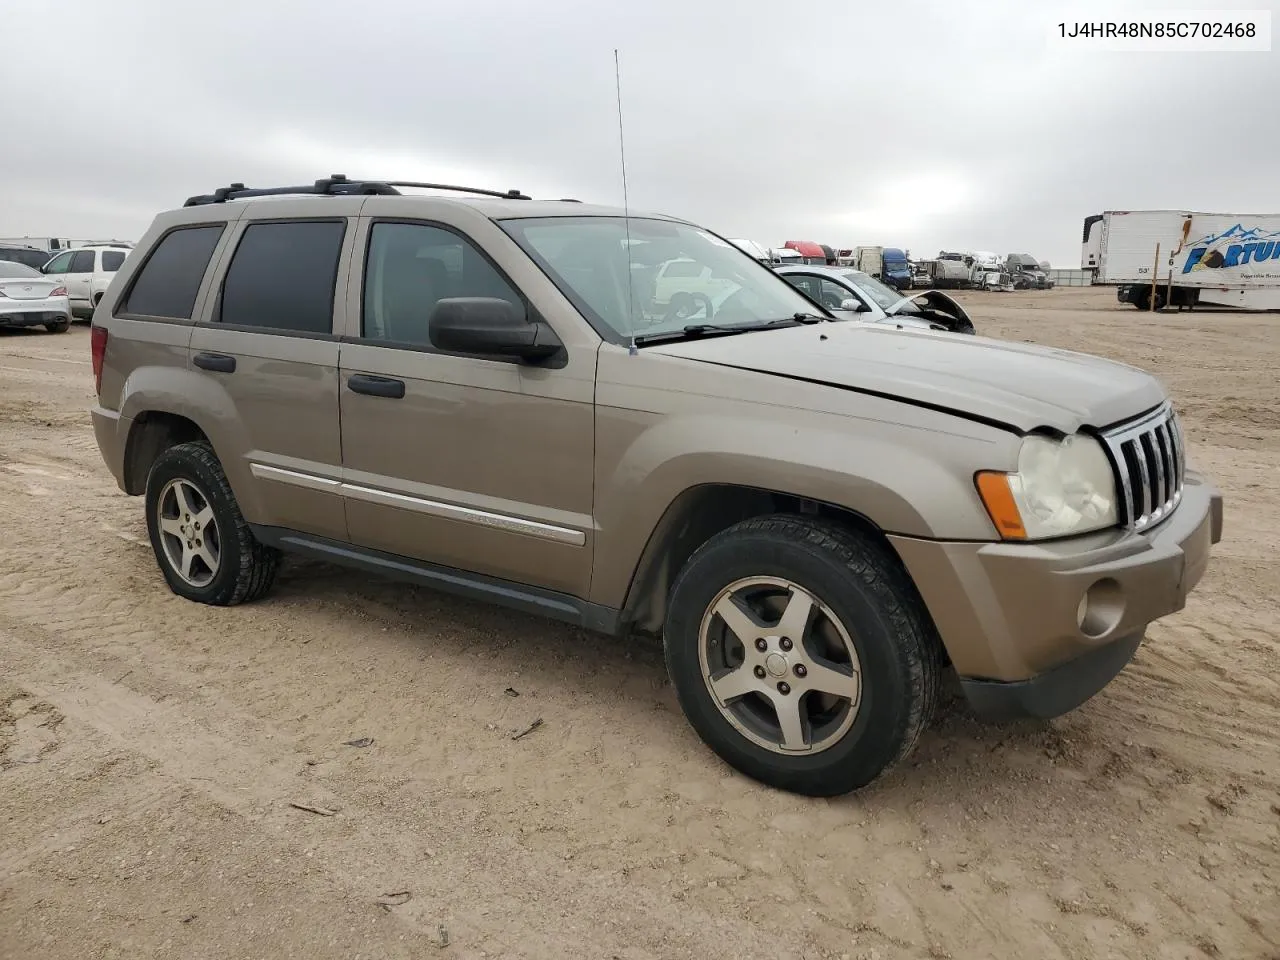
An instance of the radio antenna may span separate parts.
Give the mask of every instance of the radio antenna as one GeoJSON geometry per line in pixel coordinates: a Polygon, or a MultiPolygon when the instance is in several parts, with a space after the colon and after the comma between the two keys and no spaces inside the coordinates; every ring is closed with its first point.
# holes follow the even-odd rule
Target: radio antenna
{"type": "Polygon", "coordinates": [[[628,322],[630,337],[629,355],[638,355],[635,337],[634,299],[631,254],[631,241],[629,217],[629,206],[621,93],[619,50],[614,48],[616,99],[618,119],[621,169],[624,205],[624,220],[626,235],[625,261],[627,274],[628,310],[628,322]]]}

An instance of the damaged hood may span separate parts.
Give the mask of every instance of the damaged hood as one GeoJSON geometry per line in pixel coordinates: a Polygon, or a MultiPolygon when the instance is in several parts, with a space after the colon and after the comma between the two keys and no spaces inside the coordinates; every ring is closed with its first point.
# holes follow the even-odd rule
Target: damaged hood
{"type": "Polygon", "coordinates": [[[1154,377],[1136,368],[1080,353],[948,332],[901,330],[886,325],[837,322],[751,332],[644,347],[644,351],[888,396],[1025,431],[1047,427],[1071,433],[1083,426],[1102,428],[1141,413],[1163,402],[1167,393],[1154,377]]]}

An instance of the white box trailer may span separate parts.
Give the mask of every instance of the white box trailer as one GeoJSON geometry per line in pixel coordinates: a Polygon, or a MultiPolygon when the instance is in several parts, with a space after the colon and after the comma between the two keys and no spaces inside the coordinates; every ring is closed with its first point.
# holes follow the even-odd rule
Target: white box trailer
{"type": "Polygon", "coordinates": [[[1167,306],[1192,307],[1197,305],[1234,307],[1249,310],[1280,310],[1280,214],[1229,214],[1171,210],[1109,211],[1084,219],[1081,267],[1092,274],[1092,283],[1117,286],[1117,299],[1144,309],[1149,307],[1152,281],[1156,280],[1155,308],[1167,306]]]}

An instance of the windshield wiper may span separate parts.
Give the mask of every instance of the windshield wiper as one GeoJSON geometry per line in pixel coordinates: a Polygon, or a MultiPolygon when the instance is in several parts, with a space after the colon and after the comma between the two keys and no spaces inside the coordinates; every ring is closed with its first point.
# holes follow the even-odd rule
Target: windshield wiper
{"type": "Polygon", "coordinates": [[[690,339],[710,334],[734,334],[797,324],[809,324],[821,322],[827,322],[829,318],[807,313],[796,313],[789,317],[772,320],[732,325],[708,323],[690,324],[679,329],[638,335],[634,339],[637,344],[649,343],[669,340],[690,339]]]}

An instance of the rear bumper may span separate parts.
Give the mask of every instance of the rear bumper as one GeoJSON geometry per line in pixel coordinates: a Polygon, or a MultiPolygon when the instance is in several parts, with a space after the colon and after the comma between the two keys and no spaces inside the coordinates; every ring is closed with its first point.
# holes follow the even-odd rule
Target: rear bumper
{"type": "Polygon", "coordinates": [[[96,406],[91,409],[91,417],[96,441],[105,464],[109,469],[121,490],[127,492],[125,484],[124,470],[125,448],[132,421],[122,416],[116,411],[96,406]]]}
{"type": "Polygon", "coordinates": [[[940,543],[897,537],[891,538],[925,600],[974,710],[993,717],[1025,716],[1052,717],[1075,708],[1101,690],[1133,657],[1149,623],[1182,609],[1207,568],[1211,546],[1222,538],[1222,499],[1219,491],[1189,471],[1181,505],[1160,526],[1144,534],[1111,531],[1044,544],[984,543],[940,543]]]}
{"type": "Polygon", "coordinates": [[[0,326],[9,327],[31,327],[71,320],[70,308],[64,305],[60,307],[46,305],[13,307],[12,302],[0,305],[0,326]]]}

